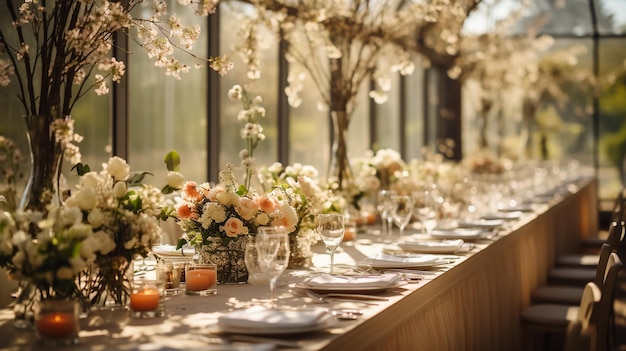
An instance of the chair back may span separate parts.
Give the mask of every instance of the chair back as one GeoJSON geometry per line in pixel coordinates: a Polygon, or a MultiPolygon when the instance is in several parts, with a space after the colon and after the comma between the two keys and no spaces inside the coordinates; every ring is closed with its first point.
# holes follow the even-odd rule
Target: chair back
{"type": "Polygon", "coordinates": [[[607,262],[604,284],[601,290],[601,299],[594,310],[595,316],[592,316],[592,320],[595,324],[596,334],[591,336],[596,340],[592,340],[592,346],[595,345],[595,351],[610,351],[609,342],[611,323],[613,312],[613,306],[615,295],[615,291],[618,280],[618,276],[623,267],[623,264],[616,252],[612,252],[607,262]]]}
{"type": "Polygon", "coordinates": [[[568,325],[566,335],[564,351],[591,351],[591,343],[595,329],[592,318],[594,311],[601,299],[601,289],[593,282],[589,282],[585,286],[576,318],[571,321],[568,325]]]}
{"type": "Polygon", "coordinates": [[[609,243],[604,243],[600,249],[598,265],[596,269],[596,273],[594,283],[600,288],[604,287],[604,283],[607,273],[607,266],[612,252],[612,248],[609,243]]]}

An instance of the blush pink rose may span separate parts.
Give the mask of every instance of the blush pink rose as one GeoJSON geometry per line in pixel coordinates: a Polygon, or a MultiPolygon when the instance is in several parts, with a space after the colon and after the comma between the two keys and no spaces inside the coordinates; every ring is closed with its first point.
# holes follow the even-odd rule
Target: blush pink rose
{"type": "Polygon", "coordinates": [[[258,205],[252,200],[245,197],[241,197],[235,207],[237,212],[243,219],[247,221],[254,217],[254,216],[258,210],[258,205]]]}
{"type": "Polygon", "coordinates": [[[220,226],[220,230],[225,232],[228,237],[235,237],[242,234],[248,234],[248,228],[242,224],[244,223],[240,219],[231,217],[225,222],[223,226],[220,226]]]}
{"type": "Polygon", "coordinates": [[[260,197],[257,197],[255,200],[259,208],[265,213],[269,214],[273,212],[275,212],[274,211],[276,207],[275,203],[269,198],[264,196],[260,197]]]}

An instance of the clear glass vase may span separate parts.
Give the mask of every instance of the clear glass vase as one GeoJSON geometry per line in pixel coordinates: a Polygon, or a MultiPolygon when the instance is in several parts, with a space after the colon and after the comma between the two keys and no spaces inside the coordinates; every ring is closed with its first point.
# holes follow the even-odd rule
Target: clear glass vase
{"type": "Polygon", "coordinates": [[[93,310],[123,310],[127,309],[130,297],[131,285],[134,275],[134,266],[133,261],[123,256],[107,256],[99,258],[89,269],[89,280],[84,290],[88,297],[89,304],[93,310]]]}
{"type": "Polygon", "coordinates": [[[245,263],[245,247],[249,240],[248,236],[240,236],[236,238],[208,237],[208,242],[201,247],[196,249],[197,254],[195,260],[199,263],[212,263],[217,265],[217,280],[218,284],[239,284],[246,283],[248,279],[248,272],[245,263]]]}
{"type": "MultiPolygon", "coordinates": [[[[26,134],[28,141],[31,165],[30,170],[30,175],[20,202],[20,208],[45,213],[47,204],[60,202],[59,189],[59,179],[61,172],[61,168],[64,151],[60,142],[56,140],[55,131],[52,130],[51,123],[54,119],[51,115],[29,115],[24,117],[26,128],[26,134]]],[[[64,117],[65,120],[70,119],[69,115],[64,117]]]]}
{"type": "Polygon", "coordinates": [[[346,111],[331,111],[331,117],[333,129],[333,137],[328,172],[328,179],[336,181],[339,188],[339,190],[346,189],[352,180],[353,176],[348,156],[347,146],[348,140],[348,116],[346,111]]]}

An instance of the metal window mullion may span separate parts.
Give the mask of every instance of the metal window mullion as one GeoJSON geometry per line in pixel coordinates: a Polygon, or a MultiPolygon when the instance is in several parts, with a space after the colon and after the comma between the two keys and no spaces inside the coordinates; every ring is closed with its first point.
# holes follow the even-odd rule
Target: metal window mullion
{"type": "MultiPolygon", "coordinates": [[[[127,75],[124,75],[119,83],[112,84],[111,109],[111,113],[112,155],[121,157],[130,162],[128,152],[128,91],[129,93],[127,75]]],[[[112,55],[119,61],[125,62],[128,72],[131,66],[128,60],[129,56],[128,41],[128,37],[127,33],[116,31],[112,53],[112,55]]]]}

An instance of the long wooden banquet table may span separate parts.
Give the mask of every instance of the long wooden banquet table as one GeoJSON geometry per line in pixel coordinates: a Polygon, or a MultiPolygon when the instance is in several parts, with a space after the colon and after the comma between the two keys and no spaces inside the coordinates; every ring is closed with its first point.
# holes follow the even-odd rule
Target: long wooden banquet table
{"type": "MultiPolygon", "coordinates": [[[[280,305],[294,306],[357,307],[364,313],[355,321],[340,321],[328,329],[295,335],[271,336],[292,344],[277,347],[310,350],[522,350],[524,337],[519,318],[521,310],[528,305],[532,290],[546,282],[546,276],[557,255],[577,250],[581,239],[597,232],[597,186],[595,180],[586,180],[570,187],[570,191],[527,213],[520,220],[511,221],[492,238],[476,241],[473,247],[446,266],[421,273],[424,278],[379,294],[388,297],[388,301],[337,301],[318,305],[310,297],[292,295],[292,284],[320,270],[287,271],[281,278],[278,289],[280,305]]],[[[207,297],[178,295],[166,299],[166,317],[151,319],[131,319],[125,312],[93,313],[81,321],[80,344],[57,349],[78,350],[261,350],[264,345],[240,342],[216,332],[216,319],[227,311],[248,306],[270,296],[267,285],[218,285],[218,295],[207,297]]],[[[10,308],[0,309],[0,349],[25,351],[43,349],[36,341],[33,331],[15,329],[12,324],[13,313],[10,308]]],[[[337,268],[353,264],[381,248],[378,233],[359,234],[356,240],[344,243],[336,255],[337,268]]],[[[323,246],[316,246],[315,264],[328,265],[328,255],[324,253],[323,246]]]]}

